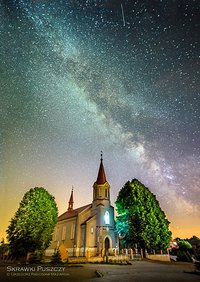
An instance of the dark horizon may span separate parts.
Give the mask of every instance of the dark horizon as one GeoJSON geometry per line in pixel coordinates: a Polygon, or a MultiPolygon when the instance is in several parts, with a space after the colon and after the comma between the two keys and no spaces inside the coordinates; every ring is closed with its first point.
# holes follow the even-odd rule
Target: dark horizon
{"type": "Polygon", "coordinates": [[[3,0],[0,4],[0,16],[1,20],[0,37],[1,43],[0,52],[1,134],[0,149],[2,154],[1,165],[2,172],[0,210],[1,221],[0,236],[4,236],[5,230],[25,192],[32,187],[42,186],[55,196],[60,214],[66,211],[72,186],[74,186],[74,206],[78,207],[90,203],[92,199],[92,186],[97,176],[101,149],[104,153],[104,165],[107,179],[111,186],[111,199],[113,204],[121,187],[129,180],[137,178],[155,194],[170,222],[174,237],[190,237],[194,235],[200,237],[200,157],[199,142],[200,138],[199,71],[199,1],[178,0],[174,1],[133,1],[129,0],[117,1],[53,1],[41,0],[29,3],[27,1],[3,0]]]}

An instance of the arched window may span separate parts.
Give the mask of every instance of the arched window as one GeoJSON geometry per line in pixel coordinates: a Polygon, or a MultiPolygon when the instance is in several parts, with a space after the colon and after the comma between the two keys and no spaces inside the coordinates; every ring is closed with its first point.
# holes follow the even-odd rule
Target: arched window
{"type": "Polygon", "coordinates": [[[106,211],[104,215],[104,218],[105,224],[110,224],[110,215],[108,211],[106,211]]]}

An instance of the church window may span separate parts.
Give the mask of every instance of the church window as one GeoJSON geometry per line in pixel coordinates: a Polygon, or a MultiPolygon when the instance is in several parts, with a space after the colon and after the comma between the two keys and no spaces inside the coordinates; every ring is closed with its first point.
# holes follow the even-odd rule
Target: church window
{"type": "Polygon", "coordinates": [[[65,240],[66,236],[66,226],[63,226],[62,233],[62,240],[65,240]]]}
{"type": "Polygon", "coordinates": [[[71,239],[74,239],[75,231],[75,223],[72,223],[71,228],[71,239]]]}
{"type": "Polygon", "coordinates": [[[104,218],[105,224],[110,224],[110,215],[108,211],[106,211],[104,215],[104,218]]]}
{"type": "Polygon", "coordinates": [[[81,247],[85,247],[86,245],[86,225],[81,225],[81,247]]]}
{"type": "Polygon", "coordinates": [[[107,199],[108,195],[108,189],[105,189],[105,196],[107,199]]]}
{"type": "Polygon", "coordinates": [[[94,232],[94,228],[92,226],[91,228],[91,234],[95,233],[94,232]]]}

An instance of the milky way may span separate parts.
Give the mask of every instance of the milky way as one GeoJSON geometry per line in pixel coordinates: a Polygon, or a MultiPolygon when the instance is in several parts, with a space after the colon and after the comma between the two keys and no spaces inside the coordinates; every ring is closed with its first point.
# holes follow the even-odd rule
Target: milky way
{"type": "Polygon", "coordinates": [[[199,146],[200,134],[199,49],[199,16],[200,8],[199,1],[173,0],[134,1],[130,0],[90,1],[72,0],[43,1],[1,0],[0,5],[0,48],[1,138],[0,142],[1,158],[1,175],[2,203],[8,202],[7,210],[1,205],[2,214],[6,219],[0,230],[3,233],[24,192],[31,187],[43,186],[55,195],[61,212],[65,210],[71,186],[75,186],[75,196],[77,204],[86,204],[92,200],[92,185],[96,178],[99,163],[100,151],[104,151],[104,162],[108,180],[111,185],[112,203],[116,198],[119,190],[126,181],[137,178],[147,186],[156,196],[171,222],[175,234],[200,235],[200,150],[199,146]]]}

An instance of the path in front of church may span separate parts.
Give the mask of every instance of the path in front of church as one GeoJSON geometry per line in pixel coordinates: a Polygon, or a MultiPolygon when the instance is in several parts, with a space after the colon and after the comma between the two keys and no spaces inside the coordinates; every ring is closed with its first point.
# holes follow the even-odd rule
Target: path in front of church
{"type": "Polygon", "coordinates": [[[32,282],[40,281],[45,282],[57,281],[62,282],[76,282],[80,281],[91,282],[110,282],[114,281],[121,282],[158,282],[195,282],[200,281],[200,275],[192,274],[194,268],[193,264],[185,263],[164,263],[144,261],[135,261],[130,265],[117,265],[95,264],[86,264],[81,266],[67,267],[60,271],[55,271],[40,269],[41,270],[34,269],[26,271],[18,269],[13,270],[6,265],[0,265],[0,281],[5,282],[23,282],[27,281],[32,282]],[[101,277],[97,277],[97,273],[102,275],[101,277]]]}
{"type": "Polygon", "coordinates": [[[94,269],[103,275],[102,277],[93,279],[88,279],[87,282],[121,282],[195,282],[200,281],[200,275],[194,274],[194,265],[191,263],[171,263],[148,261],[133,261],[131,265],[88,265],[89,269],[94,269]]]}

